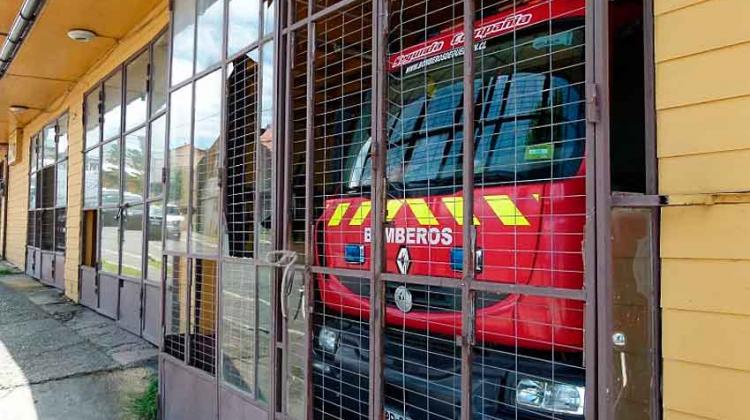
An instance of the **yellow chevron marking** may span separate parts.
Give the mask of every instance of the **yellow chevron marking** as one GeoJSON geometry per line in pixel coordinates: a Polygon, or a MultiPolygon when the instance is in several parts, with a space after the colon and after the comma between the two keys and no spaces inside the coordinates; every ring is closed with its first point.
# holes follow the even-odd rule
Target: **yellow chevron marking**
{"type": "Polygon", "coordinates": [[[508,195],[497,195],[495,196],[485,196],[484,198],[492,210],[505,226],[528,226],[531,224],[528,221],[512,201],[508,195]]]}
{"type": "MultiPolygon", "coordinates": [[[[451,214],[459,225],[463,225],[463,215],[464,217],[463,208],[463,197],[446,197],[441,199],[448,209],[451,214]]],[[[475,216],[473,216],[473,225],[480,225],[479,219],[475,216]]]]}
{"type": "Polygon", "coordinates": [[[370,201],[363,201],[355,212],[349,224],[351,226],[361,226],[368,216],[371,210],[372,205],[370,201]]]}
{"type": "Polygon", "coordinates": [[[387,208],[386,221],[393,221],[396,215],[403,205],[404,201],[399,199],[392,200],[387,200],[387,208]]]}
{"type": "Polygon", "coordinates": [[[535,200],[538,201],[540,200],[540,194],[538,193],[533,193],[532,195],[535,200]]]}
{"type": "Polygon", "coordinates": [[[438,221],[435,217],[424,199],[406,199],[407,205],[408,205],[417,219],[420,225],[425,226],[439,225],[438,221]]]}
{"type": "Polygon", "coordinates": [[[350,206],[350,203],[339,203],[329,221],[327,226],[339,226],[346,212],[350,206]]]}

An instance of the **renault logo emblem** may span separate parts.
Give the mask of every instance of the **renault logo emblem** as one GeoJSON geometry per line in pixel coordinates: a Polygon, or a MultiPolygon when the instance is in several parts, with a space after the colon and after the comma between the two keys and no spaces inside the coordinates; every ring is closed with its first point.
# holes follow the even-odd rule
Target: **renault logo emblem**
{"type": "Polygon", "coordinates": [[[403,286],[399,286],[394,293],[394,298],[396,305],[402,312],[406,313],[411,310],[413,305],[412,300],[412,296],[410,292],[407,287],[403,286]]]}
{"type": "Polygon", "coordinates": [[[397,255],[396,261],[398,269],[401,274],[407,274],[410,266],[410,255],[408,249],[405,247],[401,247],[397,255]]]}

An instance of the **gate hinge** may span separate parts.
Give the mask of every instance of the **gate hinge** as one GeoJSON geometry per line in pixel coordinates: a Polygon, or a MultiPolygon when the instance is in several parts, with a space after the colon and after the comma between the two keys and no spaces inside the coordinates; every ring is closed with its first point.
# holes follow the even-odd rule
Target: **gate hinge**
{"type": "Polygon", "coordinates": [[[600,113],[601,115],[599,92],[599,88],[598,84],[594,83],[590,83],[586,85],[586,119],[588,123],[596,124],[600,122],[600,113]]]}

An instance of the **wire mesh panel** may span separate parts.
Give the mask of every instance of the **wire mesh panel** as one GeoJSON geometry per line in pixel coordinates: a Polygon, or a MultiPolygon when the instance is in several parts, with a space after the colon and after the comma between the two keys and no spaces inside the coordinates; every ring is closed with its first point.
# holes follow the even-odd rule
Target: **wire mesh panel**
{"type": "Polygon", "coordinates": [[[171,356],[181,360],[185,359],[187,324],[188,317],[187,308],[188,272],[188,259],[180,256],[165,256],[166,262],[164,289],[164,326],[163,351],[171,356]]]}
{"type": "Polygon", "coordinates": [[[188,323],[190,333],[189,340],[189,365],[205,371],[211,374],[215,374],[216,362],[216,313],[217,298],[216,294],[217,288],[217,261],[202,259],[192,260],[193,267],[188,305],[190,312],[188,323]]]}
{"type": "MultiPolygon", "coordinates": [[[[313,354],[314,418],[319,419],[341,419],[366,418],[368,414],[369,376],[368,372],[369,354],[369,317],[362,302],[352,302],[351,292],[369,294],[369,279],[355,276],[340,276],[339,280],[343,286],[336,290],[317,291],[314,303],[316,310],[313,322],[313,354]]],[[[327,280],[321,275],[316,278],[319,283],[327,280]]]]}
{"type": "Polygon", "coordinates": [[[226,252],[232,257],[254,258],[255,236],[255,222],[256,161],[259,75],[258,52],[255,50],[234,60],[228,75],[227,86],[227,123],[226,155],[227,169],[225,195],[225,213],[227,236],[226,252]]]}
{"type": "Polygon", "coordinates": [[[251,394],[255,389],[256,359],[257,307],[257,277],[254,266],[235,262],[224,262],[222,273],[222,324],[221,333],[222,381],[251,394]]]}
{"type": "Polygon", "coordinates": [[[443,287],[420,285],[401,282],[386,282],[386,301],[388,306],[398,308],[399,314],[394,311],[388,316],[385,331],[385,397],[384,406],[386,418],[435,419],[453,419],[459,417],[461,401],[461,348],[459,344],[461,309],[461,289],[456,287],[443,287]]]}
{"type": "MultiPolygon", "coordinates": [[[[476,111],[476,133],[474,165],[477,271],[474,278],[480,282],[578,290],[584,288],[583,247],[586,206],[586,188],[583,164],[586,132],[585,111],[585,0],[548,0],[536,2],[482,0],[475,3],[477,15],[475,37],[475,72],[480,88],[476,111]]],[[[584,414],[585,372],[583,363],[584,301],[558,297],[541,297],[531,291],[527,294],[478,293],[476,299],[476,344],[473,351],[475,364],[481,367],[471,384],[500,384],[498,397],[493,388],[481,394],[481,403],[475,402],[474,413],[489,417],[578,418],[584,414]]]]}
{"type": "Polygon", "coordinates": [[[494,419],[517,418],[578,418],[584,414],[585,373],[582,348],[584,308],[583,302],[556,298],[504,295],[493,293],[478,293],[475,300],[477,307],[485,307],[501,300],[503,305],[513,309],[506,314],[489,309],[477,311],[477,343],[474,350],[473,405],[474,417],[494,419]]]}
{"type": "MultiPolygon", "coordinates": [[[[372,2],[357,2],[315,20],[313,34],[305,28],[295,33],[293,49],[292,87],[293,161],[292,171],[294,218],[293,238],[302,250],[314,252],[307,258],[314,265],[333,271],[312,275],[314,295],[310,297],[314,311],[312,322],[313,393],[312,410],[315,418],[327,419],[367,417],[369,407],[369,309],[371,250],[371,185],[372,173],[370,128],[371,124],[372,42],[372,2]],[[306,212],[311,212],[314,229],[309,239],[313,242],[310,248],[303,248],[306,212]],[[306,180],[309,193],[313,196],[305,197],[306,180]]],[[[296,2],[298,16],[306,14],[307,2],[296,2]]],[[[316,2],[314,13],[336,2],[316,2]]]]}

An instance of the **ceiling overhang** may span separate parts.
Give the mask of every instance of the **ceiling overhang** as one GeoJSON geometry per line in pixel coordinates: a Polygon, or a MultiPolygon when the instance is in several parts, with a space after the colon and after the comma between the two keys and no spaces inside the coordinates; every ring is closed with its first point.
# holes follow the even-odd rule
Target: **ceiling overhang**
{"type": "MultiPolygon", "coordinates": [[[[41,12],[17,53],[5,76],[0,81],[0,144],[7,143],[9,131],[13,126],[23,126],[49,107],[75,85],[84,74],[156,7],[167,0],[138,0],[116,1],[88,0],[46,0],[41,12]],[[82,28],[92,30],[100,36],[88,42],[76,42],[67,37],[67,31],[74,28],[82,28]],[[8,108],[12,105],[23,105],[30,109],[13,114],[8,108]]],[[[23,0],[1,0],[0,5],[0,46],[22,4],[23,0]]]]}

